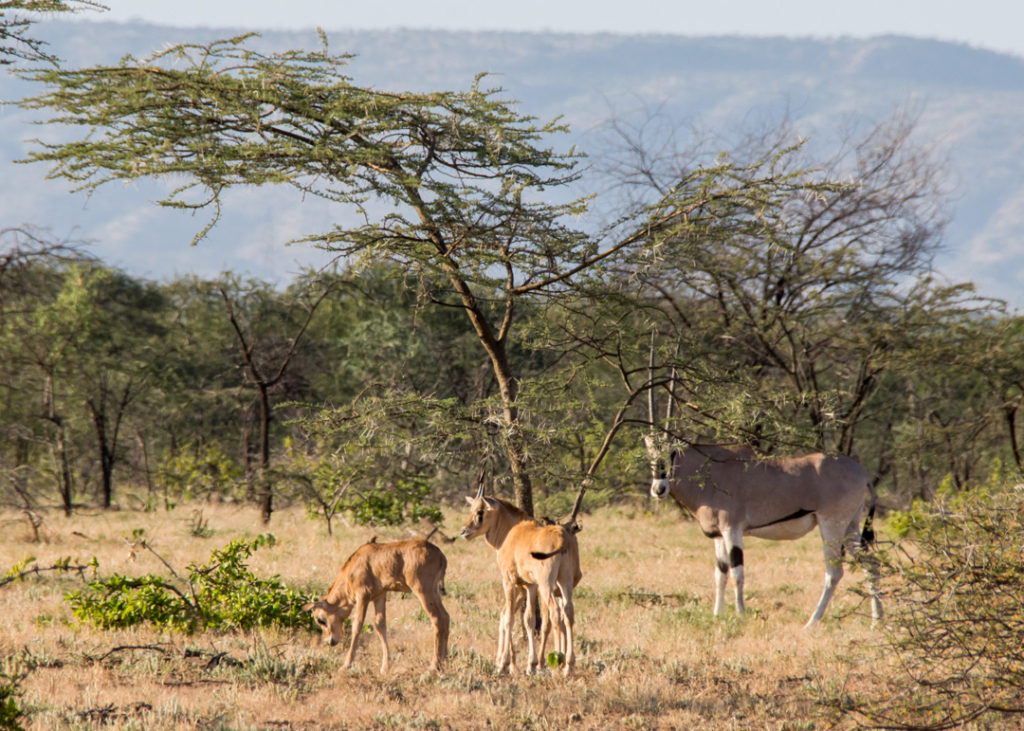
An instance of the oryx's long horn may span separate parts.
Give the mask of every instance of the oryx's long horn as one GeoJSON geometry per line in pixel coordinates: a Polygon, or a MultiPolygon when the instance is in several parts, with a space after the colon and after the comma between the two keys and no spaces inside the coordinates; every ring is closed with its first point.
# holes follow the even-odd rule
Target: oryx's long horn
{"type": "Polygon", "coordinates": [[[666,428],[671,429],[670,423],[672,419],[675,399],[674,391],[676,382],[677,374],[677,369],[673,367],[671,379],[669,385],[669,396],[666,411],[666,428]]]}
{"type": "Polygon", "coordinates": [[[655,333],[652,328],[651,343],[649,357],[649,361],[648,402],[648,407],[650,427],[650,432],[653,437],[656,424],[655,417],[655,398],[653,385],[654,377],[655,351],[654,352],[655,333]]]}
{"type": "Polygon", "coordinates": [[[480,499],[483,497],[484,489],[484,482],[481,480],[479,483],[478,489],[476,494],[475,499],[480,499]]]}
{"type": "MultiPolygon", "coordinates": [[[[673,365],[669,387],[669,395],[668,404],[666,410],[666,428],[671,428],[670,422],[672,418],[675,399],[675,390],[677,378],[677,367],[673,365]]],[[[673,364],[678,363],[679,354],[681,342],[677,340],[673,360],[673,364]]]]}

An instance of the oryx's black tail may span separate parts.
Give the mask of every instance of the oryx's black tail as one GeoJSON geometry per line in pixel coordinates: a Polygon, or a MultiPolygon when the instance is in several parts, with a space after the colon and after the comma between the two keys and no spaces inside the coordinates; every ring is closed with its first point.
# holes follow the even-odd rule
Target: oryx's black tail
{"type": "Polygon", "coordinates": [[[869,482],[868,487],[870,498],[868,506],[867,513],[862,530],[861,537],[861,544],[864,549],[870,549],[874,546],[876,541],[875,534],[873,527],[873,522],[877,501],[877,494],[873,482],[869,482]]]}

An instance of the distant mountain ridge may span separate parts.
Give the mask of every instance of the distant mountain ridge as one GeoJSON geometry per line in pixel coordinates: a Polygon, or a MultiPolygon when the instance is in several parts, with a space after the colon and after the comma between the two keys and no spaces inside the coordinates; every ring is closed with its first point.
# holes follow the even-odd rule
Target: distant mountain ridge
{"type": "MultiPolygon", "coordinates": [[[[612,114],[628,113],[646,105],[682,122],[698,119],[705,128],[739,129],[746,118],[786,113],[799,131],[810,136],[834,134],[851,115],[878,122],[904,104],[919,110],[918,141],[936,145],[947,157],[958,195],[939,268],[953,280],[974,280],[982,294],[1004,298],[1020,308],[1024,301],[1024,59],[952,43],[887,36],[867,40],[532,33],[327,30],[331,51],[356,53],[346,72],[358,83],[396,90],[465,89],[481,71],[520,103],[520,109],[543,120],[563,115],[586,150],[590,131],[612,114]]],[[[332,214],[323,202],[283,200],[273,191],[237,191],[231,195],[231,209],[208,241],[193,249],[187,244],[205,221],[151,205],[158,185],[110,186],[90,199],[68,195],[64,182],[42,180],[46,170],[40,165],[12,165],[8,161],[25,156],[27,137],[55,135],[49,127],[29,127],[24,111],[0,106],[0,226],[32,223],[95,240],[94,252],[133,273],[158,278],[191,271],[207,276],[228,268],[275,280],[318,256],[280,246],[283,241],[327,226],[332,214]]],[[[40,23],[36,31],[69,66],[114,62],[125,53],[141,56],[178,42],[206,43],[242,32],[229,29],[180,29],[152,25],[62,21],[40,23]]],[[[264,31],[257,43],[264,51],[319,47],[317,33],[264,31]]],[[[11,100],[32,90],[0,70],[0,99],[11,100]]]]}

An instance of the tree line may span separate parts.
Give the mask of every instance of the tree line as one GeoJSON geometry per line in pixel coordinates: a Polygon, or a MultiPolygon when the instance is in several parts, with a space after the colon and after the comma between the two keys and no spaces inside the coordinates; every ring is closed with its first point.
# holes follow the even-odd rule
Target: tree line
{"type": "MultiPolygon", "coordinates": [[[[183,180],[160,204],[210,214],[198,240],[218,221],[224,193],[237,186],[278,185],[333,202],[338,212],[334,227],[299,239],[336,255],[332,268],[301,273],[281,287],[228,272],[215,279],[142,280],[105,264],[42,228],[12,223],[0,232],[0,354],[5,502],[31,509],[55,501],[69,513],[85,500],[109,506],[132,495],[150,504],[209,493],[252,500],[268,521],[281,500],[300,500],[330,523],[339,512],[395,521],[432,515],[438,501],[485,481],[527,510],[566,511],[582,485],[591,502],[637,493],[647,477],[638,437],[651,429],[683,441],[740,441],[767,455],[819,449],[855,455],[894,500],[929,496],[943,483],[962,489],[994,471],[1021,471],[1017,415],[1024,389],[1019,316],[964,283],[945,282],[931,272],[948,210],[941,165],[913,141],[913,120],[900,113],[822,153],[785,124],[753,131],[724,152],[721,141],[685,141],[671,120],[617,120],[592,158],[565,144],[560,123],[537,123],[480,76],[466,91],[390,92],[360,86],[344,73],[348,57],[327,48],[265,54],[242,36],[202,46],[187,44],[106,67],[67,69],[43,54],[43,68],[22,72],[42,90],[22,103],[81,133],[69,142],[37,142],[27,158],[88,192],[109,182],[149,178],[183,180]]],[[[32,25],[10,21],[3,26],[24,35],[32,25]]]]}

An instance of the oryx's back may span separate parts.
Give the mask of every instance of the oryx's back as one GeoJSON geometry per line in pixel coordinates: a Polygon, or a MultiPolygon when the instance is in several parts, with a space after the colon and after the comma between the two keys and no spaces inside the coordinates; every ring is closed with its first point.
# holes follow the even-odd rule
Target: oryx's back
{"type": "Polygon", "coordinates": [[[675,458],[673,475],[686,492],[700,492],[697,502],[717,510],[735,510],[739,504],[761,515],[782,516],[797,512],[815,512],[836,504],[849,505],[862,503],[869,477],[863,467],[853,459],[844,455],[808,454],[796,457],[759,457],[744,447],[694,446],[675,458]]]}

